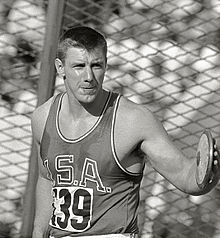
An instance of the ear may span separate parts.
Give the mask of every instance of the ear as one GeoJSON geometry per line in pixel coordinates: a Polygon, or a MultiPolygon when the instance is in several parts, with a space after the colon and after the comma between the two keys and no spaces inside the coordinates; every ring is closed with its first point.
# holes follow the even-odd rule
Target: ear
{"type": "Polygon", "coordinates": [[[65,74],[64,70],[64,66],[62,61],[58,58],[56,58],[55,61],[55,65],[58,75],[63,76],[65,74]]]}

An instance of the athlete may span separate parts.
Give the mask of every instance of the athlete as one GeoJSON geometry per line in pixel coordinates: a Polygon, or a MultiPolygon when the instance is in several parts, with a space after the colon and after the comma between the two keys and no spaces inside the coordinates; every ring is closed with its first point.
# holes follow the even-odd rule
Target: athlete
{"type": "Polygon", "coordinates": [[[217,149],[214,150],[214,160],[212,177],[203,190],[198,186],[196,180],[196,159],[189,159],[174,145],[162,125],[146,106],[138,105],[115,93],[104,90],[102,86],[107,64],[107,44],[103,35],[89,27],[76,27],[68,30],[60,38],[55,64],[57,72],[64,80],[65,92],[54,96],[34,111],[32,118],[32,125],[33,135],[38,149],[39,165],[39,176],[36,191],[36,211],[33,234],[33,238],[48,237],[52,238],[67,237],[103,237],[107,238],[138,237],[137,217],[138,213],[140,184],[142,179],[144,166],[150,165],[176,187],[183,192],[194,195],[204,194],[210,191],[217,183],[219,179],[219,160],[217,149]]]}

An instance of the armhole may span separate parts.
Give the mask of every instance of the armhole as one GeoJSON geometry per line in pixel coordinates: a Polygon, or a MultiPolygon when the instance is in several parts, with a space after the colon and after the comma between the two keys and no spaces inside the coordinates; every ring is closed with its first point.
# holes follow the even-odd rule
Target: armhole
{"type": "Polygon", "coordinates": [[[119,95],[116,100],[113,112],[112,124],[111,127],[111,148],[114,159],[116,163],[122,171],[129,175],[134,176],[139,176],[143,173],[133,173],[129,171],[121,165],[120,161],[117,155],[115,145],[114,134],[116,119],[116,115],[119,107],[119,103],[120,101],[121,95],[119,95]]]}

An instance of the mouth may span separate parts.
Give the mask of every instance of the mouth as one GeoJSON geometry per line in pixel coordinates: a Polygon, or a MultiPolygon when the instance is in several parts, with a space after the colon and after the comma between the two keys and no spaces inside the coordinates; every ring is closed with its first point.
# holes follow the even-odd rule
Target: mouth
{"type": "Polygon", "coordinates": [[[83,90],[93,90],[97,87],[93,86],[89,86],[85,87],[82,87],[83,90]]]}
{"type": "Polygon", "coordinates": [[[81,88],[84,93],[87,94],[94,94],[92,93],[96,92],[96,87],[94,86],[91,86],[87,87],[83,87],[81,88]]]}

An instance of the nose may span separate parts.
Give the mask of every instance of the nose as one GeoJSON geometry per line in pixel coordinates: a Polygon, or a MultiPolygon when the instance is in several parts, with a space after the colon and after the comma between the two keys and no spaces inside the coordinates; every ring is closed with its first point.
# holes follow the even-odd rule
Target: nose
{"type": "Polygon", "coordinates": [[[87,69],[86,75],[87,73],[86,77],[86,81],[90,82],[94,79],[94,75],[92,70],[89,66],[87,69]]]}

